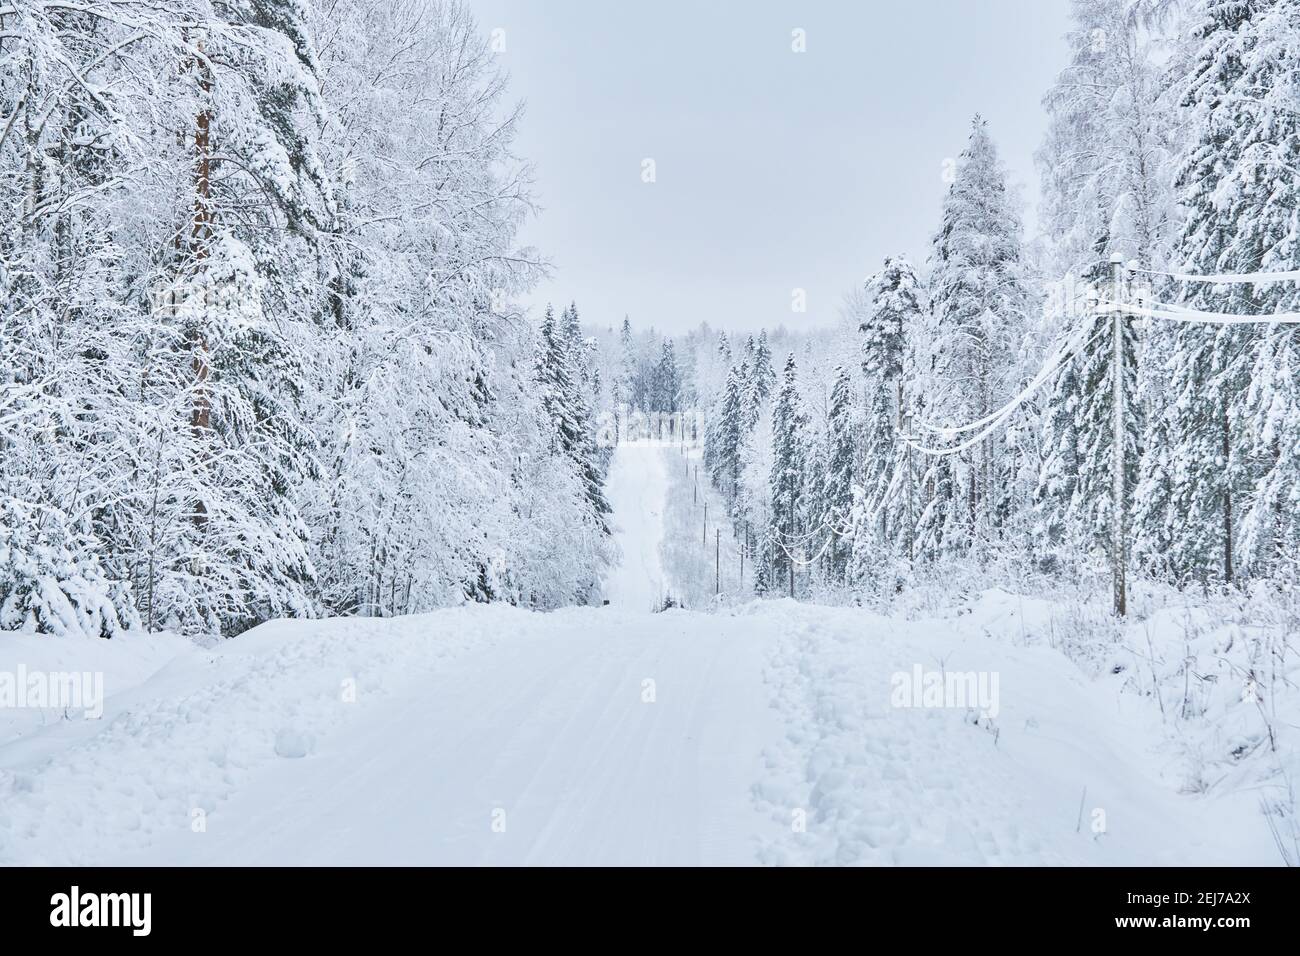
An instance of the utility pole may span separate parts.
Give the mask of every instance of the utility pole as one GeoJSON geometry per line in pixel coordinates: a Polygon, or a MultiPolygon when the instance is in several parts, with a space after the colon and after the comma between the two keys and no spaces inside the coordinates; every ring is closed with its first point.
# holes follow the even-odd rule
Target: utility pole
{"type": "Polygon", "coordinates": [[[1110,261],[1113,285],[1112,340],[1112,393],[1113,413],[1112,460],[1112,538],[1111,542],[1115,614],[1123,618],[1126,614],[1126,540],[1127,526],[1125,477],[1126,431],[1126,415],[1124,383],[1123,315],[1118,307],[1125,296],[1123,266],[1120,253],[1112,253],[1110,261]]]}
{"type": "Polygon", "coordinates": [[[720,595],[720,528],[715,530],[715,595],[720,595]]]}
{"type": "Polygon", "coordinates": [[[704,547],[707,547],[707,524],[708,504],[706,500],[704,504],[704,518],[702,536],[702,543],[704,547]]]}
{"type": "MultiPolygon", "coordinates": [[[[907,519],[907,549],[909,562],[915,559],[915,533],[916,525],[914,513],[915,491],[915,477],[913,467],[913,451],[910,443],[906,445],[905,458],[907,481],[907,499],[906,503],[907,519]]],[[[904,434],[911,436],[913,424],[910,411],[903,419],[904,434]]]]}

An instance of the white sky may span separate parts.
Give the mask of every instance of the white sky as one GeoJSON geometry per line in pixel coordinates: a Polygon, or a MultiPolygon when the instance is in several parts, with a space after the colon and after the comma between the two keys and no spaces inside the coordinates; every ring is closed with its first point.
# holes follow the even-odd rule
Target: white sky
{"type": "Polygon", "coordinates": [[[469,0],[483,31],[503,29],[511,95],[528,103],[516,150],[536,165],[536,193],[543,210],[522,236],[554,264],[554,275],[531,296],[533,306],[576,299],[585,322],[614,325],[627,313],[636,327],[681,332],[704,320],[723,328],[825,325],[833,321],[845,293],[894,253],[925,259],[944,190],[943,165],[964,147],[972,114],[982,112],[1013,176],[1032,205],[1038,177],[1032,159],[1046,125],[1040,99],[1066,60],[1067,0],[657,0],[469,0]],[[806,289],[807,313],[792,311],[792,289],[806,289]],[[792,29],[806,30],[807,52],[792,52],[792,29]],[[642,183],[642,160],[655,160],[657,182],[642,183]]]}

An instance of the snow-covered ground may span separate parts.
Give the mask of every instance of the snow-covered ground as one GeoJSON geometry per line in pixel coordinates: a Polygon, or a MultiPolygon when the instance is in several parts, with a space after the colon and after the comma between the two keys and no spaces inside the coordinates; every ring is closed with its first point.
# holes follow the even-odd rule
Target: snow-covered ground
{"type": "Polygon", "coordinates": [[[1120,690],[1123,675],[1092,679],[1053,647],[1002,637],[1024,632],[1027,613],[1021,600],[996,591],[944,618],[905,621],[856,610],[766,600],[712,613],[649,610],[665,589],[660,549],[666,476],[663,449],[622,446],[615,456],[609,490],[625,562],[607,583],[612,606],[538,614],[500,606],[472,606],[404,619],[270,623],[208,650],[166,636],[93,643],[17,635],[0,638],[0,672],[93,669],[103,673],[106,701],[97,721],[52,710],[0,710],[0,863],[429,864],[841,863],[848,864],[1272,864],[1281,862],[1255,798],[1243,789],[1219,796],[1179,792],[1153,703],[1120,690]],[[899,707],[898,676],[919,668],[925,673],[996,676],[996,706],[899,707]]]}
{"type": "Polygon", "coordinates": [[[614,539],[620,550],[621,561],[607,577],[605,595],[612,605],[643,611],[662,608],[668,589],[664,574],[661,549],[664,533],[664,489],[667,479],[661,443],[645,441],[620,446],[611,463],[606,484],[606,494],[614,513],[614,539]]]}

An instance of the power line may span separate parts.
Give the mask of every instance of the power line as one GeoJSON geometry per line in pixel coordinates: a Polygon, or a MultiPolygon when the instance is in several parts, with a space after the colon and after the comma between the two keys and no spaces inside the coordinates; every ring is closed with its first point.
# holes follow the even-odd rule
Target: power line
{"type": "Polygon", "coordinates": [[[1300,313],[1292,312],[1258,315],[1211,312],[1164,303],[1154,302],[1150,306],[1122,303],[1104,303],[1099,305],[1097,310],[1099,314],[1119,313],[1185,323],[1231,325],[1288,324],[1300,324],[1300,313]]]}
{"type": "Polygon", "coordinates": [[[1163,277],[1185,282],[1197,282],[1215,284],[1251,284],[1271,282],[1300,281],[1300,270],[1243,274],[1219,274],[1200,276],[1187,274],[1135,268],[1129,267],[1129,272],[1163,277]]]}
{"type": "Polygon", "coordinates": [[[999,409],[980,420],[956,428],[944,428],[920,423],[929,430],[944,435],[957,435],[978,427],[982,430],[958,445],[944,448],[933,448],[918,444],[908,435],[899,434],[900,439],[910,448],[932,456],[944,456],[958,453],[974,446],[994,432],[1000,425],[1036,391],[1044,384],[1079,350],[1086,347],[1102,335],[1105,329],[1095,330],[1087,342],[1080,342],[1089,327],[1085,326],[1075,332],[1022,391],[999,409]]]}

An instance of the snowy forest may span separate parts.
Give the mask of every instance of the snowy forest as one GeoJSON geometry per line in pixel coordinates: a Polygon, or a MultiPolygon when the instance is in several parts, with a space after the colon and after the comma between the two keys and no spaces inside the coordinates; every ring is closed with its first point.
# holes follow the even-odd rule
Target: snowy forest
{"type": "Polygon", "coordinates": [[[1300,556],[1300,329],[1292,322],[1191,322],[1193,314],[1283,318],[1297,307],[1297,220],[1296,4],[1258,0],[1193,4],[1076,0],[1070,59],[1042,100],[1050,121],[1041,149],[1040,235],[1027,236],[989,124],[975,117],[924,260],[892,257],[847,297],[838,329],[732,335],[703,328],[676,341],[632,328],[583,328],[576,304],[534,321],[515,303],[544,267],[514,236],[532,207],[529,167],[510,150],[517,115],[481,31],[457,2],[327,0],[103,0],[81,5],[36,0],[0,8],[0,202],[8,212],[0,246],[0,628],[111,634],[125,627],[231,633],[276,616],[405,613],[472,599],[543,608],[596,601],[612,553],[601,485],[609,455],[599,416],[685,415],[702,424],[707,468],[751,557],[757,592],[880,599],[953,562],[991,574],[1073,577],[1106,562],[1113,510],[1114,363],[1122,353],[1127,559],[1137,574],[1182,588],[1294,581],[1300,556]],[[1113,256],[1125,263],[1123,293],[1177,303],[1183,322],[1127,317],[1121,353],[1108,336],[1113,256]]]}
{"type": "Polygon", "coordinates": [[[551,356],[579,348],[573,313],[538,331],[514,302],[540,269],[538,255],[515,241],[517,226],[531,211],[529,167],[511,152],[518,113],[482,33],[463,4],[435,0],[94,0],[85,4],[19,0],[0,9],[0,628],[113,635],[125,627],[231,634],[273,617],[410,612],[470,599],[544,608],[592,599],[609,551],[599,491],[574,421],[535,382],[551,356]]]}
{"type": "Polygon", "coordinates": [[[1069,61],[1043,99],[1049,127],[1036,158],[1041,174],[1040,235],[1028,236],[989,123],[975,116],[923,261],[892,256],[846,297],[838,328],[735,335],[703,327],[676,341],[630,325],[600,335],[613,414],[678,414],[689,438],[703,421],[704,462],[754,569],[755,592],[886,606],[917,582],[974,580],[1023,586],[1094,580],[1109,588],[1116,460],[1123,461],[1123,559],[1142,582],[1204,593],[1230,586],[1289,593],[1300,569],[1300,184],[1299,4],[1238,0],[1184,6],[1115,0],[1074,0],[1069,61]],[[1115,342],[1107,303],[1132,303],[1115,342]],[[1114,414],[1118,377],[1123,416],[1114,414]],[[1121,427],[1122,458],[1111,454],[1121,427]]]}

